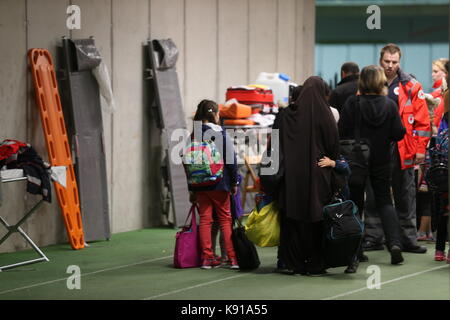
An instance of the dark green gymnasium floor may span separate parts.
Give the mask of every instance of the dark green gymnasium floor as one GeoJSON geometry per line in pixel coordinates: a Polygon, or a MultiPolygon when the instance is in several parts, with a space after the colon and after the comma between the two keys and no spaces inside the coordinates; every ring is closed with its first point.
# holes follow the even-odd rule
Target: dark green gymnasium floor
{"type": "MultiPolygon", "coordinates": [[[[159,228],[141,230],[113,235],[110,241],[95,242],[85,249],[77,251],[71,250],[69,244],[48,246],[42,249],[51,261],[21,267],[0,272],[0,300],[17,299],[66,299],[106,299],[223,300],[248,300],[357,299],[379,300],[384,299],[417,299],[446,300],[450,299],[450,264],[433,261],[434,244],[427,243],[428,252],[424,254],[416,254],[404,253],[405,263],[400,266],[391,266],[388,251],[368,251],[369,262],[361,264],[358,273],[351,275],[343,274],[344,268],[329,269],[329,275],[317,278],[297,275],[293,276],[272,273],[276,260],[276,248],[258,248],[261,261],[260,269],[250,272],[244,272],[222,268],[203,270],[199,268],[181,270],[172,268],[172,255],[176,230],[172,229],[159,228]],[[367,268],[372,265],[380,267],[381,285],[380,289],[368,289],[367,282],[372,273],[367,273],[367,268]],[[78,266],[81,271],[80,289],[68,289],[68,284],[74,283],[66,269],[72,265],[78,266]]],[[[0,254],[0,265],[5,265],[36,257],[34,251],[28,250],[20,252],[0,254]]]]}

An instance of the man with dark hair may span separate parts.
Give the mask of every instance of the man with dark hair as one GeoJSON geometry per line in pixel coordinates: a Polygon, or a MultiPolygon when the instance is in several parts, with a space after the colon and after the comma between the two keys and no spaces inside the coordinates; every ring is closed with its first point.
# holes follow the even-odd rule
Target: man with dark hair
{"type": "Polygon", "coordinates": [[[329,102],[331,106],[336,108],[340,113],[348,97],[356,94],[359,75],[359,67],[356,63],[352,62],[345,62],[341,67],[341,81],[338,83],[336,88],[332,91],[329,102]]]}
{"type": "MultiPolygon", "coordinates": [[[[382,48],[380,55],[380,64],[383,68],[387,79],[388,95],[397,105],[403,125],[406,129],[406,133],[403,139],[392,146],[392,188],[395,206],[401,227],[401,239],[403,252],[426,253],[426,247],[418,245],[417,240],[416,213],[416,190],[414,178],[414,165],[423,163],[428,142],[431,136],[430,122],[428,110],[421,84],[409,74],[404,72],[400,67],[401,49],[396,45],[391,43],[382,48]]],[[[370,218],[366,220],[365,250],[369,250],[367,241],[377,244],[381,240],[376,238],[377,229],[372,223],[370,210],[366,210],[365,215],[370,218]]],[[[366,197],[371,203],[371,196],[369,192],[366,197]]]]}

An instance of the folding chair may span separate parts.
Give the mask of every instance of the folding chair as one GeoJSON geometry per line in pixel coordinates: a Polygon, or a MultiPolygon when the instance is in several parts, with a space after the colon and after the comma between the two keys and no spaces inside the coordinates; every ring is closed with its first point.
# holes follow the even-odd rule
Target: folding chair
{"type": "Polygon", "coordinates": [[[244,160],[247,171],[244,178],[244,183],[242,193],[242,205],[245,209],[246,197],[247,199],[247,193],[256,193],[260,192],[259,179],[256,174],[251,165],[257,165],[261,163],[262,156],[256,156],[244,156],[244,160]],[[249,184],[250,177],[252,181],[252,184],[249,184]]]}
{"type": "MultiPolygon", "coordinates": [[[[40,258],[29,260],[8,265],[4,266],[0,266],[0,272],[4,270],[10,269],[15,267],[41,262],[46,261],[48,262],[49,260],[43,252],[39,248],[23,230],[20,226],[40,207],[44,200],[41,199],[29,210],[25,213],[23,217],[14,225],[10,225],[4,218],[0,216],[0,221],[3,225],[8,231],[0,240],[0,247],[13,233],[19,233],[33,248],[38,254],[40,258]]],[[[9,170],[0,170],[0,207],[2,203],[2,184],[26,180],[27,179],[24,175],[22,169],[13,169],[9,170]]]]}

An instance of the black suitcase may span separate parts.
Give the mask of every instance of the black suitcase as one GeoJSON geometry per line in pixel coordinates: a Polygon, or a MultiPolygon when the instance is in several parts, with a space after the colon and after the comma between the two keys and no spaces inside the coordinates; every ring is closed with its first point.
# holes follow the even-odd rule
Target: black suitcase
{"type": "Polygon", "coordinates": [[[358,215],[358,209],[354,202],[350,200],[344,201],[338,200],[326,206],[323,210],[325,231],[324,235],[323,250],[325,263],[327,267],[334,267],[347,266],[351,263],[353,258],[357,253],[359,246],[361,242],[364,230],[364,225],[358,215]]]}

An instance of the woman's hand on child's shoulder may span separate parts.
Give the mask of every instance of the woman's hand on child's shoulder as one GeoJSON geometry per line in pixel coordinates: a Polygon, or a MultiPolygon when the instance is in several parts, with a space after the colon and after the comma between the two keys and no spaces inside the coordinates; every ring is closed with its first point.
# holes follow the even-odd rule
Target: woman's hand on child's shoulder
{"type": "Polygon", "coordinates": [[[334,168],[336,164],[336,162],[325,156],[318,161],[318,166],[321,167],[330,167],[334,168]]]}

